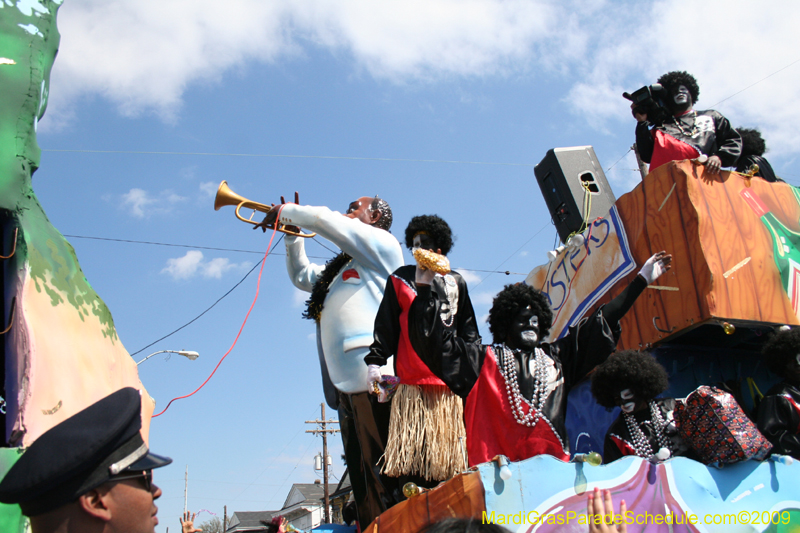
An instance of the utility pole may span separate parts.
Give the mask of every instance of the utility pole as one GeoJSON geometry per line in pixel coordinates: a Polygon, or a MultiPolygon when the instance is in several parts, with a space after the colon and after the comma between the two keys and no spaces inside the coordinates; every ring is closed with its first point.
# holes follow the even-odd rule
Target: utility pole
{"type": "Polygon", "coordinates": [[[188,509],[188,464],[186,465],[185,476],[185,481],[184,502],[184,515],[185,515],[188,509]]]}
{"type": "Polygon", "coordinates": [[[328,429],[327,424],[338,424],[339,420],[325,420],[325,406],[324,401],[321,405],[321,420],[306,421],[307,424],[318,424],[317,429],[311,430],[306,430],[306,433],[321,434],[323,441],[323,457],[324,499],[324,517],[325,523],[330,523],[329,493],[328,488],[328,465],[327,434],[334,434],[340,431],[339,429],[328,429]]]}
{"type": "Polygon", "coordinates": [[[637,145],[634,143],[631,148],[634,152],[636,157],[640,173],[643,180],[647,176],[648,172],[647,165],[642,159],[639,153],[637,145]]]}
{"type": "Polygon", "coordinates": [[[224,509],[223,522],[222,526],[223,525],[222,533],[226,533],[225,532],[227,528],[227,507],[225,504],[224,509]]]}

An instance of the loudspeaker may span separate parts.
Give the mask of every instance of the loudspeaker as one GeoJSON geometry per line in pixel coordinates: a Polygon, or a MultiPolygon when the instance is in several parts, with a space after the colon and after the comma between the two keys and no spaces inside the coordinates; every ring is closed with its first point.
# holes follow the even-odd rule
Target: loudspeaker
{"type": "Polygon", "coordinates": [[[562,243],[565,243],[571,233],[581,231],[585,219],[589,223],[595,219],[606,215],[616,200],[594,151],[592,146],[571,147],[550,149],[542,160],[534,169],[536,178],[562,243]],[[588,215],[583,212],[585,195],[589,195],[590,202],[588,215]]]}

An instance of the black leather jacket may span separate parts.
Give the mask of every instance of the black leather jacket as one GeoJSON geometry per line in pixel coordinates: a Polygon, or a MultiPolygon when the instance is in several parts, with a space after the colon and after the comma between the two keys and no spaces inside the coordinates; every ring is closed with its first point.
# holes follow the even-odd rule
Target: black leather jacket
{"type": "MultiPolygon", "coordinates": [[[[719,157],[723,167],[730,167],[735,165],[742,151],[742,141],[740,135],[723,115],[714,110],[692,111],[678,118],[672,117],[656,128],[671,136],[696,148],[701,154],[705,154],[709,157],[715,155],[719,157]]],[[[654,142],[650,129],[651,124],[647,122],[637,123],[636,132],[636,141],[640,156],[645,162],[650,163],[653,154],[654,142]]]]}

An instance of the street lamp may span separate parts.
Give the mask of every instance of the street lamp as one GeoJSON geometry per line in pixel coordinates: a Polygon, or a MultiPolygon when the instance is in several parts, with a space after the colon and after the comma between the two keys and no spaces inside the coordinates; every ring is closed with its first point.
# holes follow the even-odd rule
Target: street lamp
{"type": "Polygon", "coordinates": [[[190,360],[196,360],[199,356],[198,352],[194,351],[190,351],[182,350],[178,351],[172,350],[160,350],[149,355],[140,361],[135,364],[139,365],[151,357],[158,354],[163,353],[176,353],[182,356],[186,357],[190,360]]]}

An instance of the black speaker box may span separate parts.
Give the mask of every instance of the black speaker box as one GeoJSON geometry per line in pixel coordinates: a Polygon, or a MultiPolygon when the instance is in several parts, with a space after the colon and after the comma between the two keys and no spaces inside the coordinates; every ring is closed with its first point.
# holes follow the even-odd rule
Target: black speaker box
{"type": "Polygon", "coordinates": [[[537,181],[561,240],[564,244],[572,232],[581,231],[585,220],[590,224],[595,218],[605,216],[614,204],[616,200],[594,151],[592,146],[571,147],[550,149],[540,163],[534,167],[534,171],[537,181]],[[588,194],[591,200],[588,216],[583,212],[584,198],[588,194]]]}

